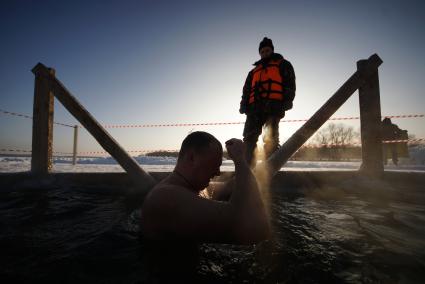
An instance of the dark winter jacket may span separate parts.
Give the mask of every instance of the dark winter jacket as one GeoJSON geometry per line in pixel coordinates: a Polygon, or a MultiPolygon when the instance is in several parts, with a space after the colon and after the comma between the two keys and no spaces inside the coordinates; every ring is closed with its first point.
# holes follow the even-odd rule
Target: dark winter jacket
{"type": "Polygon", "coordinates": [[[397,125],[391,123],[391,122],[389,123],[382,123],[382,139],[385,141],[396,140],[401,139],[402,131],[397,125]]]}
{"type": "Polygon", "coordinates": [[[271,57],[265,60],[262,59],[254,63],[254,67],[263,64],[267,64],[271,60],[279,60],[283,59],[279,67],[281,75],[283,79],[284,91],[284,97],[283,101],[276,100],[262,99],[252,104],[248,104],[249,96],[251,92],[252,74],[252,70],[249,72],[244,85],[242,98],[240,104],[240,113],[244,113],[248,114],[255,113],[267,113],[284,117],[285,111],[292,108],[292,103],[295,96],[296,86],[295,73],[291,63],[283,58],[283,56],[277,53],[273,53],[271,57]]]}

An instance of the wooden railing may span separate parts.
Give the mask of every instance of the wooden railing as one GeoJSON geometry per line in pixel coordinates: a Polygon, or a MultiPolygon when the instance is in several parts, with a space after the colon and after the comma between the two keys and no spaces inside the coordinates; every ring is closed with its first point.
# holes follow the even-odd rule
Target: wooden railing
{"type": "MultiPolygon", "coordinates": [[[[308,121],[285,142],[268,160],[266,164],[270,176],[274,175],[303,144],[338,110],[355,91],[359,89],[362,153],[363,162],[360,171],[368,175],[377,176],[383,173],[381,127],[381,120],[378,68],[383,62],[376,53],[365,60],[357,61],[357,70],[331,97],[308,121]]],[[[38,175],[46,175],[51,171],[52,161],[53,120],[54,112],[54,96],[58,99],[64,106],[89,132],[99,143],[126,171],[134,183],[146,193],[156,182],[149,173],[145,172],[138,164],[78,101],[55,76],[55,70],[39,63],[31,70],[35,75],[35,83],[33,117],[33,133],[31,171],[38,175]]]]}
{"type": "Polygon", "coordinates": [[[357,62],[357,70],[331,97],[308,121],[285,142],[268,160],[268,169],[272,175],[278,171],[299,148],[330,118],[347,100],[356,90],[359,90],[360,114],[361,131],[362,153],[362,164],[360,170],[367,175],[378,176],[383,172],[382,153],[381,124],[380,96],[379,87],[378,68],[383,62],[376,53],[365,60],[361,60],[357,62]]]}
{"type": "Polygon", "coordinates": [[[31,70],[35,75],[35,82],[34,105],[32,155],[31,172],[41,175],[50,173],[52,162],[53,112],[53,97],[56,97],[64,106],[88,131],[98,142],[126,171],[137,186],[147,190],[155,184],[155,180],[139,166],[139,165],[100,124],[78,101],[64,86],[55,76],[54,70],[39,63],[31,70]]]}

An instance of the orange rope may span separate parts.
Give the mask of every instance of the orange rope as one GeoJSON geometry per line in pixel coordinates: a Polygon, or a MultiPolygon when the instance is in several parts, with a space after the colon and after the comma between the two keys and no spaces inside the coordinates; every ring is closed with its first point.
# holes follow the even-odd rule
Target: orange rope
{"type": "MultiPolygon", "coordinates": [[[[328,146],[361,146],[361,143],[350,143],[346,144],[338,143],[330,143],[326,144],[305,145],[300,148],[318,148],[328,146]]],[[[381,141],[385,144],[398,143],[406,143],[410,144],[417,143],[421,143],[425,142],[425,138],[419,138],[415,139],[393,140],[381,141]]],[[[168,150],[160,149],[158,150],[130,150],[126,152],[131,153],[142,153],[163,152],[177,152],[180,150],[168,150]]],[[[105,151],[87,151],[85,152],[79,152],[76,154],[80,155],[107,154],[109,153],[105,151]]],[[[13,149],[0,149],[0,152],[18,152],[31,153],[31,150],[13,149]]],[[[62,152],[58,152],[54,151],[53,154],[59,154],[72,155],[73,153],[62,152]]]]}
{"type": "MultiPolygon", "coordinates": [[[[246,122],[207,122],[203,123],[183,123],[149,124],[110,124],[102,126],[105,128],[143,128],[166,127],[179,127],[202,126],[211,126],[232,125],[243,124],[246,122]]],[[[408,114],[406,115],[392,115],[382,116],[382,118],[420,118],[425,117],[425,114],[408,114]]],[[[8,111],[2,110],[0,108],[0,112],[5,114],[27,118],[32,119],[33,117],[26,115],[8,111]]],[[[328,120],[356,120],[361,118],[358,116],[348,116],[346,117],[339,117],[331,118],[328,120]]],[[[287,123],[304,122],[309,119],[292,119],[290,120],[281,120],[280,123],[287,123]]],[[[54,122],[55,124],[68,127],[75,127],[72,125],[58,122],[54,122]]]]}

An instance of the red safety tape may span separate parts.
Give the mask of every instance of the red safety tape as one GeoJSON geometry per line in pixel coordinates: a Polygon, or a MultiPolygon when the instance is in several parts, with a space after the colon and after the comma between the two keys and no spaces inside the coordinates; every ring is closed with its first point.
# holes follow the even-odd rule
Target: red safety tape
{"type": "MultiPolygon", "coordinates": [[[[305,145],[300,148],[320,148],[326,146],[361,146],[361,143],[351,143],[347,144],[335,143],[331,143],[327,144],[323,144],[305,145]]],[[[385,144],[398,143],[406,143],[410,144],[420,142],[425,142],[425,138],[419,138],[415,139],[392,140],[381,141],[385,144]]],[[[180,150],[165,150],[161,149],[159,150],[130,150],[126,152],[131,153],[141,153],[162,152],[177,152],[180,150]]],[[[109,154],[105,151],[88,151],[86,152],[79,152],[76,154],[80,155],[101,154],[109,154]]],[[[31,150],[11,149],[0,149],[0,152],[24,152],[28,153],[32,152],[31,150]]],[[[62,152],[58,152],[54,151],[53,154],[60,154],[71,155],[74,153],[62,152]]]]}
{"type": "Polygon", "coordinates": [[[15,152],[32,152],[31,150],[27,150],[13,149],[0,149],[0,151],[15,152]]]}
{"type": "Polygon", "coordinates": [[[211,123],[187,123],[167,124],[144,124],[124,125],[105,125],[102,127],[107,128],[143,128],[162,127],[179,127],[198,126],[219,125],[226,125],[239,124],[243,124],[246,122],[213,122],[211,123]]]}
{"type": "MultiPolygon", "coordinates": [[[[0,152],[18,152],[29,153],[33,152],[31,150],[15,149],[0,149],[0,152]]],[[[53,154],[64,154],[71,155],[74,153],[60,152],[53,151],[53,154]]]]}
{"type": "MultiPolygon", "coordinates": [[[[203,126],[226,125],[230,125],[243,124],[246,122],[208,122],[204,123],[188,123],[166,124],[141,124],[119,125],[104,125],[104,128],[139,128],[160,127],[176,127],[199,126],[203,126]]],[[[416,114],[412,115],[400,115],[386,116],[382,116],[382,118],[416,118],[425,117],[425,114],[416,114]]],[[[354,116],[350,117],[338,117],[328,119],[333,121],[344,120],[356,120],[361,118],[358,116],[354,116]]],[[[293,119],[291,120],[281,120],[280,123],[285,123],[304,122],[309,120],[307,119],[293,119]]]]}
{"type": "Polygon", "coordinates": [[[386,116],[382,116],[382,118],[414,118],[425,117],[425,115],[423,114],[414,114],[412,115],[402,115],[386,116]]]}
{"type": "MultiPolygon", "coordinates": [[[[13,112],[11,112],[3,110],[0,109],[0,112],[6,114],[10,115],[15,116],[21,117],[29,119],[33,119],[33,117],[31,116],[26,115],[13,112]]],[[[53,122],[54,124],[68,127],[75,127],[72,125],[66,124],[57,122],[53,122]]]]}
{"type": "MultiPolygon", "coordinates": [[[[245,122],[208,122],[204,123],[186,123],[164,124],[134,124],[112,125],[114,124],[108,125],[104,125],[103,128],[142,128],[165,127],[178,127],[201,126],[228,125],[244,124],[245,122]]],[[[418,118],[425,117],[425,114],[411,114],[409,115],[390,115],[382,116],[382,118],[418,118]]],[[[0,112],[11,115],[32,119],[33,117],[26,115],[13,112],[6,111],[0,109],[0,112]]],[[[331,118],[328,120],[356,120],[361,118],[358,116],[352,116],[350,117],[339,117],[331,118]]],[[[291,120],[281,120],[280,123],[285,123],[304,122],[309,119],[293,119],[291,120]]],[[[55,124],[68,127],[73,127],[75,126],[63,123],[55,122],[53,123],[55,124]]],[[[78,127],[82,127],[80,124],[78,127]]]]}
{"type": "MultiPolygon", "coordinates": [[[[142,153],[159,152],[177,152],[180,150],[129,150],[128,153],[142,153]]],[[[99,154],[108,154],[108,152],[104,151],[90,151],[86,152],[78,152],[78,155],[82,155],[99,154]]]]}

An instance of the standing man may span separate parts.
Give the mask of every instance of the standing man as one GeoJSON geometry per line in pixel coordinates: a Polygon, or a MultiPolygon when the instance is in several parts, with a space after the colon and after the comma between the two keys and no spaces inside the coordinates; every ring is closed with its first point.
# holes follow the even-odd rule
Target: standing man
{"type": "MultiPolygon", "coordinates": [[[[400,143],[390,142],[393,141],[403,139],[407,139],[407,131],[401,129],[395,124],[393,124],[390,118],[387,117],[382,120],[382,140],[387,143],[383,143],[383,159],[384,165],[387,165],[387,160],[389,155],[391,155],[392,161],[394,165],[398,165],[398,153],[399,148],[403,150],[403,144],[407,149],[407,143],[400,143]],[[400,147],[396,146],[400,145],[400,147]]],[[[408,151],[403,151],[406,152],[408,151]]]]}
{"type": "Polygon", "coordinates": [[[242,98],[239,112],[247,115],[243,135],[246,146],[246,159],[251,165],[255,165],[255,161],[253,161],[253,156],[258,138],[262,131],[264,125],[268,134],[263,135],[265,154],[267,159],[279,146],[279,122],[285,115],[285,111],[292,108],[296,90],[295,73],[293,68],[290,62],[284,59],[282,55],[274,52],[274,47],[271,39],[264,37],[259,46],[259,52],[261,59],[254,63],[254,68],[249,72],[244,85],[242,98]]]}

